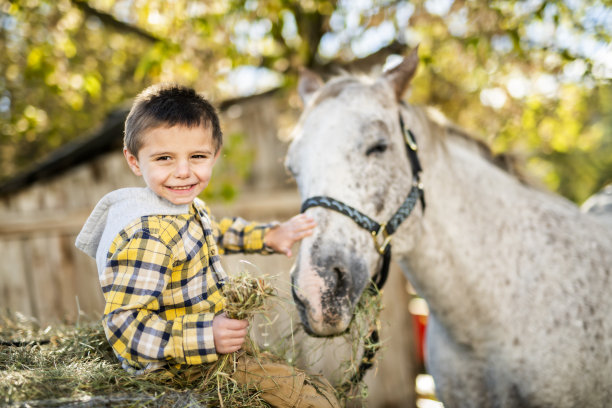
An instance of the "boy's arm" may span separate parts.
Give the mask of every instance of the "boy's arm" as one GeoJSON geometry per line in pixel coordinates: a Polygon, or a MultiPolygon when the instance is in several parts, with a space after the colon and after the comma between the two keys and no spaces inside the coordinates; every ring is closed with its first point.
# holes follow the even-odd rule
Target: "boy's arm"
{"type": "MultiPolygon", "coordinates": [[[[187,314],[167,320],[161,318],[160,298],[170,279],[173,257],[170,248],[158,239],[143,232],[139,235],[134,237],[119,251],[111,258],[108,272],[102,282],[104,295],[106,300],[103,323],[109,341],[115,352],[130,362],[142,365],[152,362],[161,362],[170,361],[183,364],[199,364],[216,360],[217,356],[215,348],[212,325],[215,314],[222,308],[222,298],[214,282],[204,301],[210,304],[210,311],[205,313],[187,314]]],[[[193,299],[173,299],[177,308],[186,307],[193,299]]],[[[166,316],[177,316],[173,310],[165,310],[166,316]]]]}
{"type": "Polygon", "coordinates": [[[282,223],[277,222],[266,224],[248,222],[240,218],[225,218],[215,225],[217,240],[221,251],[225,253],[242,252],[282,253],[288,256],[292,255],[291,251],[293,244],[312,234],[316,224],[313,218],[305,214],[299,214],[282,223]]]}
{"type": "Polygon", "coordinates": [[[290,257],[292,254],[292,248],[295,243],[312,234],[316,224],[315,220],[311,217],[305,214],[298,214],[290,219],[267,231],[264,238],[264,242],[266,246],[279,253],[282,253],[290,257]]]}
{"type": "Polygon", "coordinates": [[[264,243],[264,238],[269,230],[279,225],[277,222],[269,223],[265,223],[249,222],[239,217],[223,218],[218,222],[212,221],[216,238],[220,253],[224,254],[236,253],[240,252],[247,253],[262,253],[267,254],[275,252],[272,248],[267,247],[264,243]]]}

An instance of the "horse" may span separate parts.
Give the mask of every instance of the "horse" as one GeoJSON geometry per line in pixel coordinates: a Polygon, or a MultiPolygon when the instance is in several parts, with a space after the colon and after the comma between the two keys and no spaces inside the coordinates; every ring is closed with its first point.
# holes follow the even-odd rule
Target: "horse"
{"type": "Polygon", "coordinates": [[[317,336],[332,336],[344,332],[351,321],[356,302],[373,280],[379,279],[383,255],[393,249],[393,258],[430,309],[426,338],[426,367],[435,380],[437,398],[447,407],[604,407],[612,402],[612,223],[611,218],[583,212],[568,200],[524,181],[489,149],[434,110],[406,103],[403,98],[418,67],[419,57],[415,49],[394,68],[377,75],[339,75],[325,82],[310,70],[301,73],[297,89],[305,106],[293,132],[284,164],[295,179],[306,211],[319,224],[312,235],[303,240],[291,275],[294,299],[306,331],[317,336]]]}

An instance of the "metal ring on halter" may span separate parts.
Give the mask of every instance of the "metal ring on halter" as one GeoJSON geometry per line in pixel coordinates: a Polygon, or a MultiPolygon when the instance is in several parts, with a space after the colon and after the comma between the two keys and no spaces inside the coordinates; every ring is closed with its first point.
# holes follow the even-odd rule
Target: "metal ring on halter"
{"type": "Polygon", "coordinates": [[[380,255],[384,254],[386,247],[391,243],[392,236],[387,233],[386,228],[386,223],[383,223],[378,231],[370,231],[374,242],[375,247],[380,255]]]}
{"type": "Polygon", "coordinates": [[[410,129],[403,128],[403,132],[405,141],[412,151],[416,152],[418,149],[415,138],[410,129]]]}

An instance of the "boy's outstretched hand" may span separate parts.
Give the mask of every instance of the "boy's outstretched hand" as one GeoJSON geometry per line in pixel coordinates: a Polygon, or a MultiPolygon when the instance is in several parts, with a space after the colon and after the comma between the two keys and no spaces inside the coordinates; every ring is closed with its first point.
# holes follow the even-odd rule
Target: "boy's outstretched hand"
{"type": "Polygon", "coordinates": [[[298,214],[287,221],[268,231],[264,238],[264,243],[275,251],[287,255],[289,258],[292,254],[291,249],[294,243],[313,233],[313,229],[316,227],[316,223],[313,218],[305,214],[298,214]]]}
{"type": "Polygon", "coordinates": [[[224,313],[218,315],[213,318],[213,334],[214,342],[217,354],[228,354],[239,350],[244,342],[247,334],[248,322],[247,320],[238,320],[229,318],[224,313]]]}

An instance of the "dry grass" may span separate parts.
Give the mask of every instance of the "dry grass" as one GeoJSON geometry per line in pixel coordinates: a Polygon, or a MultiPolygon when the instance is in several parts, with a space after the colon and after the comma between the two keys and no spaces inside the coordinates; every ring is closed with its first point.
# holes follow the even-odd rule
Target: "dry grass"
{"type": "Polygon", "coordinates": [[[367,387],[360,376],[360,367],[364,361],[364,353],[368,351],[372,353],[372,362],[373,364],[377,351],[383,346],[379,338],[371,336],[375,331],[380,334],[380,323],[379,318],[382,307],[381,292],[372,288],[370,290],[366,290],[360,299],[355,310],[353,320],[348,330],[344,335],[346,340],[352,347],[350,360],[346,361],[343,365],[343,379],[340,384],[336,389],[338,399],[346,404],[349,401],[365,401],[368,395],[368,391],[367,387]]]}
{"type": "Polygon", "coordinates": [[[264,312],[269,305],[268,301],[277,294],[265,277],[254,277],[243,271],[240,275],[230,277],[223,289],[223,293],[226,299],[225,310],[227,316],[233,319],[246,319],[250,318],[256,313],[264,312]]]}
{"type": "Polygon", "coordinates": [[[148,380],[131,376],[122,369],[114,356],[99,324],[92,323],[73,327],[59,327],[40,329],[35,322],[18,315],[5,313],[0,320],[0,336],[2,340],[0,347],[0,404],[11,406],[92,406],[92,400],[97,401],[108,400],[114,406],[122,407],[155,406],[174,406],[172,399],[180,400],[183,396],[185,389],[176,389],[159,379],[148,380]]]}

